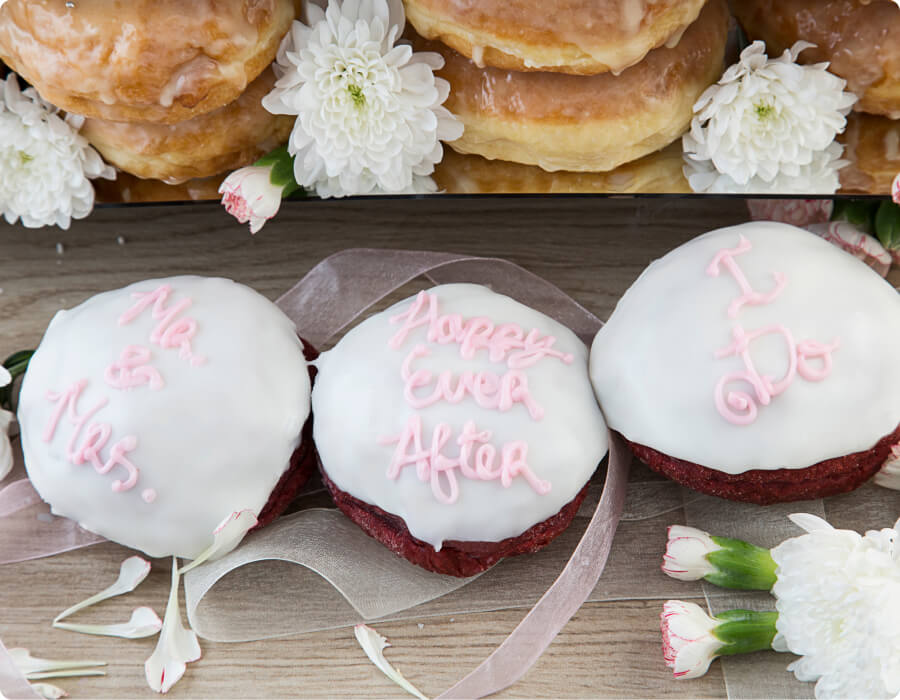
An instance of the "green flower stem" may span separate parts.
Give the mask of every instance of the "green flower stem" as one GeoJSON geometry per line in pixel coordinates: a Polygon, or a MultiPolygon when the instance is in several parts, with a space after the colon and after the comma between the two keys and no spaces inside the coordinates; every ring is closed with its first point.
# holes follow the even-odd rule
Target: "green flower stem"
{"type": "Polygon", "coordinates": [[[725,645],[719,650],[718,655],[733,655],[771,649],[776,632],[777,612],[759,612],[741,609],[735,609],[718,614],[713,618],[722,622],[711,633],[725,645]]]}
{"type": "Polygon", "coordinates": [[[281,146],[259,159],[254,165],[266,167],[271,167],[270,182],[274,185],[282,187],[282,197],[287,197],[300,190],[304,196],[305,192],[295,180],[293,167],[294,159],[289,153],[286,146],[281,146]]]}
{"type": "Polygon", "coordinates": [[[768,550],[740,540],[713,536],[712,541],[722,549],[707,554],[706,558],[718,570],[705,576],[705,580],[721,587],[744,590],[770,590],[776,581],[776,565],[768,550]]]}
{"type": "Polygon", "coordinates": [[[4,387],[0,388],[0,406],[11,410],[11,405],[13,385],[16,378],[24,374],[34,353],[34,350],[18,351],[4,361],[3,365],[9,372],[13,380],[10,384],[4,387]]]}

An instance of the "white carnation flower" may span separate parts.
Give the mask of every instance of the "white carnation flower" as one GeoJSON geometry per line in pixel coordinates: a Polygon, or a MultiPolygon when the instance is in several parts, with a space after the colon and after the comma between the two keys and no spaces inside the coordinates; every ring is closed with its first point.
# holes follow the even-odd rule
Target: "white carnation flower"
{"type": "Polygon", "coordinates": [[[433,74],[444,62],[437,53],[414,53],[409,45],[396,43],[406,22],[401,0],[330,0],[325,11],[313,3],[307,4],[309,27],[296,20],[281,45],[275,66],[279,78],[273,91],[263,99],[263,104],[270,112],[297,116],[288,147],[293,156],[296,182],[322,196],[408,192],[416,187],[417,176],[429,176],[443,155],[441,141],[455,140],[462,134],[462,125],[442,104],[449,94],[449,84],[433,74]]]}
{"type": "Polygon", "coordinates": [[[19,220],[29,229],[53,224],[67,230],[72,219],[85,218],[94,206],[94,189],[88,178],[102,177],[114,180],[115,170],[103,162],[99,155],[78,132],[83,122],[83,117],[71,114],[61,117],[57,109],[42,99],[32,87],[21,92],[16,74],[10,74],[2,84],[3,90],[0,96],[0,207],[7,222],[12,224],[19,220]]]}
{"type": "Polygon", "coordinates": [[[773,592],[777,598],[778,619],[776,625],[785,646],[802,657],[788,667],[801,681],[817,681],[816,698],[892,698],[900,694],[900,520],[892,528],[868,532],[863,536],[851,531],[835,529],[823,520],[810,515],[795,515],[790,518],[809,533],[789,540],[771,550],[778,567],[773,592]]]}
{"type": "Polygon", "coordinates": [[[682,138],[686,161],[685,173],[694,191],[730,193],[797,192],[830,194],[839,188],[837,170],[845,164],[840,158],[842,147],[834,142],[835,136],[846,128],[846,116],[857,97],[844,90],[846,82],[826,70],[828,64],[800,65],[796,63],[798,55],[812,44],[800,41],[776,59],[768,59],[763,42],[755,41],[741,53],[740,61],[728,69],[717,84],[707,89],[694,106],[695,115],[689,132],[682,138]]]}

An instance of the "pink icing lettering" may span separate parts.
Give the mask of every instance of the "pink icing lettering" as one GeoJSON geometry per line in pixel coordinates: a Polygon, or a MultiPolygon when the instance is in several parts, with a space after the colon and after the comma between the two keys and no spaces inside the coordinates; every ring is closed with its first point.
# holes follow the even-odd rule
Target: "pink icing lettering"
{"type": "Polygon", "coordinates": [[[410,332],[420,327],[427,326],[426,341],[441,344],[459,343],[460,355],[465,359],[472,359],[478,350],[486,349],[492,362],[505,361],[510,369],[522,369],[532,366],[545,357],[557,358],[566,364],[572,364],[574,356],[552,348],[557,339],[551,336],[542,337],[537,329],[532,329],[526,336],[524,330],[515,324],[508,323],[497,327],[487,318],[480,317],[464,320],[459,314],[439,315],[438,298],[434,295],[422,290],[417,296],[408,310],[391,318],[392,324],[403,323],[389,341],[389,347],[396,350],[404,344],[410,332]]]}
{"type": "MultiPolygon", "coordinates": [[[[714,401],[719,414],[734,425],[749,425],[757,419],[760,405],[768,406],[773,398],[787,391],[798,375],[803,379],[812,382],[822,381],[830,376],[833,366],[832,354],[839,346],[839,338],[829,345],[810,340],[796,342],[792,333],[782,325],[773,324],[748,333],[739,323],[732,328],[733,343],[713,353],[717,360],[737,356],[743,361],[744,371],[729,373],[719,378],[714,391],[714,401]],[[755,365],[750,350],[751,343],[761,337],[775,334],[783,336],[787,350],[788,366],[784,376],[777,381],[769,375],[761,375],[755,365]],[[750,386],[750,392],[728,387],[736,381],[750,386]]],[[[732,274],[743,294],[729,304],[728,315],[734,319],[744,305],[768,305],[775,301],[786,286],[786,276],[774,271],[775,289],[765,294],[754,291],[734,257],[752,250],[752,244],[741,235],[738,248],[719,251],[706,271],[709,276],[719,276],[722,264],[732,274]]]]}
{"type": "Polygon", "coordinates": [[[429,450],[423,449],[421,416],[414,414],[407,422],[400,436],[380,439],[379,444],[397,444],[386,475],[392,479],[397,479],[405,466],[415,465],[418,478],[424,482],[430,482],[433,494],[440,503],[453,504],[458,500],[458,484],[455,471],[460,471],[465,478],[484,481],[499,480],[506,489],[511,485],[514,478],[521,475],[538,495],[544,495],[551,490],[551,484],[536,477],[527,463],[528,445],[521,441],[507,443],[502,448],[498,466],[496,448],[488,442],[491,437],[490,431],[478,431],[472,422],[467,422],[457,442],[460,449],[456,459],[451,459],[441,454],[452,437],[452,429],[447,423],[439,423],[434,429],[429,450]],[[447,486],[441,483],[442,474],[447,486]],[[474,458],[474,466],[470,460],[474,458]]]}
{"type": "Polygon", "coordinates": [[[198,366],[206,363],[206,357],[193,354],[192,341],[197,329],[197,323],[193,318],[187,317],[177,318],[192,305],[192,299],[184,299],[167,307],[171,290],[170,285],[163,285],[151,292],[139,292],[132,295],[137,302],[119,317],[118,325],[127,325],[152,305],[152,318],[160,322],[151,331],[150,341],[165,349],[180,348],[180,357],[189,361],[192,366],[198,366]]]}
{"type": "Polygon", "coordinates": [[[742,295],[730,303],[728,310],[728,318],[736,318],[744,305],[763,305],[771,303],[780,295],[786,285],[786,278],[781,272],[773,272],[775,287],[771,292],[763,293],[753,290],[744,273],[736,261],[734,257],[749,252],[752,248],[752,244],[741,234],[738,247],[731,249],[725,249],[716,254],[706,271],[709,276],[719,277],[722,265],[731,273],[741,290],[742,295]]]}
{"type": "Polygon", "coordinates": [[[416,359],[429,356],[430,352],[424,344],[417,344],[401,365],[401,376],[405,383],[404,396],[409,404],[415,408],[425,408],[442,400],[452,403],[460,403],[467,394],[472,396],[478,405],[484,408],[509,411],[515,403],[522,403],[526,408],[533,419],[540,420],[544,414],[543,408],[534,400],[529,391],[527,375],[518,370],[511,370],[500,376],[488,371],[474,373],[466,370],[458,377],[454,388],[452,371],[448,370],[441,372],[435,380],[433,372],[425,369],[413,370],[411,365],[416,359]],[[416,396],[415,389],[430,385],[434,380],[434,387],[428,396],[416,396]]]}
{"type": "Polygon", "coordinates": [[[801,377],[808,381],[822,381],[831,375],[833,363],[832,354],[839,346],[839,338],[830,344],[821,344],[815,341],[808,340],[800,342],[797,347],[798,357],[798,365],[797,370],[801,377]],[[809,359],[820,359],[823,365],[818,369],[808,363],[809,359]]]}
{"type": "Polygon", "coordinates": [[[149,365],[151,358],[151,353],[149,349],[139,346],[129,345],[122,352],[118,360],[106,368],[104,376],[107,383],[114,388],[121,389],[126,389],[148,384],[151,390],[158,390],[164,387],[164,382],[159,372],[153,367],[149,365]]]}
{"type": "Polygon", "coordinates": [[[64,413],[74,428],[66,447],[66,459],[75,466],[90,463],[99,474],[107,474],[116,467],[124,468],[128,475],[125,480],[117,479],[112,482],[111,487],[113,491],[120,492],[129,490],[137,484],[140,470],[127,458],[127,454],[137,447],[137,438],[133,436],[125,436],[110,448],[109,458],[105,461],[101,458],[101,453],[111,437],[112,428],[108,423],[88,422],[96,413],[108,404],[108,398],[102,398],[88,411],[80,416],[78,412],[77,404],[87,384],[87,380],[81,380],[74,383],[63,392],[48,392],[47,398],[56,404],[43,436],[44,442],[50,443],[55,435],[61,419],[64,413]],[[80,436],[82,442],[75,448],[80,436]]]}

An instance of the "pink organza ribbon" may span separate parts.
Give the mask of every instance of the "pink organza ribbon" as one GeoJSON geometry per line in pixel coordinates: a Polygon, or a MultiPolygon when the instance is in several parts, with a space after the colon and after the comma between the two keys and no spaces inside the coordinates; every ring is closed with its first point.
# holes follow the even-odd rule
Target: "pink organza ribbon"
{"type": "MultiPolygon", "coordinates": [[[[53,516],[28,479],[24,477],[24,469],[16,468],[10,478],[0,483],[0,564],[12,563],[50,556],[105,541],[102,537],[84,530],[76,522],[66,518],[53,516]]],[[[16,450],[18,460],[22,454],[16,450]]]]}
{"type": "Polygon", "coordinates": [[[5,646],[0,640],[0,698],[5,698],[9,700],[31,700],[41,697],[31,686],[25,677],[14,663],[5,646]]]}

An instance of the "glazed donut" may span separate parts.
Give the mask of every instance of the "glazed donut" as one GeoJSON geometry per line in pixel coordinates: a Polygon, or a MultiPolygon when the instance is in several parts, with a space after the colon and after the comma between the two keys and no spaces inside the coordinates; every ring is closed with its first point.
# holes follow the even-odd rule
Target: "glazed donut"
{"type": "Polygon", "coordinates": [[[274,59],[281,40],[295,16],[294,0],[78,0],[72,4],[63,0],[9,0],[0,7],[0,58],[36,88],[43,98],[65,110],[87,116],[120,121],[180,122],[233,102],[274,59]]]}
{"type": "Polygon", "coordinates": [[[607,172],[594,173],[562,171],[548,172],[538,167],[497,160],[491,161],[476,155],[463,155],[446,148],[443,160],[436,166],[433,178],[441,190],[451,194],[486,194],[490,193],[517,194],[544,193],[551,194],[585,193],[620,194],[641,193],[690,193],[691,189],[683,173],[682,146],[678,143],[607,172]]]}
{"type": "Polygon", "coordinates": [[[690,125],[693,105],[702,92],[721,75],[729,17],[725,0],[710,0],[696,22],[689,27],[676,47],[655,49],[644,60],[617,76],[608,73],[592,76],[577,76],[539,72],[515,72],[492,68],[481,69],[460,54],[436,42],[418,41],[419,48],[441,53],[447,64],[437,73],[450,82],[452,92],[444,105],[464,122],[464,136],[450,144],[457,151],[482,155],[487,158],[541,166],[544,170],[607,171],[665,147],[683,134],[690,125]]]}
{"type": "Polygon", "coordinates": [[[890,195],[893,179],[900,173],[900,122],[883,117],[859,113],[849,115],[846,131],[837,138],[846,146],[843,156],[849,163],[839,172],[843,193],[890,195]]]}
{"type": "Polygon", "coordinates": [[[87,118],[81,132],[108,162],[124,171],[143,178],[159,179],[173,185],[194,178],[202,178],[250,164],[266,153],[287,141],[293,122],[293,117],[271,114],[262,107],[261,100],[273,87],[276,78],[271,69],[266,69],[237,100],[214,111],[177,124],[166,124],[139,122],[119,122],[87,118]]]}
{"type": "Polygon", "coordinates": [[[804,40],[817,45],[802,52],[799,59],[805,63],[830,62],[829,70],[848,81],[848,89],[860,98],[855,110],[900,118],[900,7],[892,0],[731,0],[732,10],[749,37],[766,41],[770,55],[780,53],[798,40],[804,40]]]}
{"type": "Polygon", "coordinates": [[[444,42],[476,63],[509,70],[543,70],[581,75],[592,75],[608,71],[619,72],[642,60],[649,51],[665,44],[675,44],[687,26],[696,20],[706,0],[558,0],[551,4],[534,0],[404,0],[408,20],[421,36],[444,42]]]}

